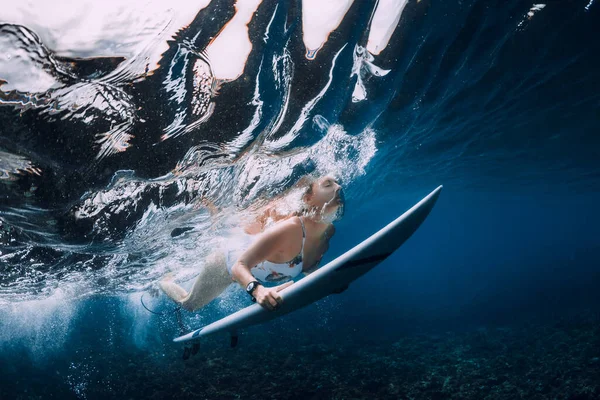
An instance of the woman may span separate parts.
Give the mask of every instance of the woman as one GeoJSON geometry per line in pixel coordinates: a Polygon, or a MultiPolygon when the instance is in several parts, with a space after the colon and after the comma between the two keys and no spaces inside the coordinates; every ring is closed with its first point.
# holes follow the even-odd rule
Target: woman
{"type": "Polygon", "coordinates": [[[293,280],[274,287],[264,287],[265,283],[280,282],[293,279],[302,273],[307,274],[316,269],[320,260],[329,247],[329,242],[335,231],[332,222],[342,215],[344,206],[341,186],[329,175],[306,183],[306,189],[302,197],[303,206],[301,211],[285,215],[277,214],[275,205],[265,207],[259,218],[244,229],[245,233],[237,242],[230,241],[229,246],[239,248],[213,253],[209,258],[189,293],[170,278],[163,279],[158,285],[173,300],[187,310],[192,311],[199,309],[220,295],[233,280],[242,286],[255,302],[270,310],[276,310],[283,301],[278,292],[292,284],[293,280]],[[269,220],[276,222],[265,230],[269,220]]]}

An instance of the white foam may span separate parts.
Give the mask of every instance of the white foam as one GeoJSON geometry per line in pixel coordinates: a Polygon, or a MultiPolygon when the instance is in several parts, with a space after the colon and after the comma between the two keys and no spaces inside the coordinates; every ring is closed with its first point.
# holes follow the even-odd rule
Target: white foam
{"type": "Polygon", "coordinates": [[[585,6],[585,10],[588,11],[589,11],[595,0],[589,0],[589,3],[585,6]]]}
{"type": "Polygon", "coordinates": [[[302,15],[303,39],[306,49],[306,58],[312,60],[315,58],[317,53],[329,38],[330,33],[337,28],[353,3],[353,0],[302,0],[302,15]]]}
{"type": "Polygon", "coordinates": [[[232,81],[241,76],[244,70],[249,55],[252,49],[252,44],[249,37],[248,25],[262,0],[238,0],[235,5],[236,12],[230,21],[228,21],[219,33],[206,48],[206,53],[209,60],[214,77],[221,80],[232,81]]]}
{"type": "Polygon", "coordinates": [[[298,118],[288,133],[287,133],[280,138],[276,140],[264,143],[272,151],[277,150],[285,147],[291,144],[294,139],[296,138],[308,119],[311,112],[325,94],[333,81],[333,73],[338,57],[345,48],[345,44],[335,55],[332,60],[332,64],[329,73],[328,81],[317,95],[304,106],[298,118]]]}
{"type": "Polygon", "coordinates": [[[376,55],[380,54],[387,46],[391,37],[398,25],[400,18],[408,0],[379,0],[373,17],[371,23],[367,45],[367,49],[371,54],[376,55]]]}
{"type": "Polygon", "coordinates": [[[16,343],[24,345],[30,353],[33,360],[43,361],[49,354],[62,351],[72,329],[72,322],[77,313],[78,302],[69,299],[73,297],[63,290],[57,289],[50,297],[40,300],[26,301],[0,305],[0,348],[11,346],[16,343]]]}
{"type": "Polygon", "coordinates": [[[377,66],[373,63],[374,59],[373,55],[362,47],[357,45],[354,52],[353,59],[353,66],[351,76],[356,76],[357,80],[355,86],[352,96],[352,102],[359,102],[367,99],[367,92],[365,82],[366,81],[373,77],[381,77],[386,75],[392,70],[385,70],[377,66]]]}
{"type": "Polygon", "coordinates": [[[180,29],[193,21],[198,12],[207,6],[211,0],[132,0],[125,2],[121,0],[111,0],[49,1],[27,0],[7,0],[2,2],[1,22],[23,25],[35,31],[46,45],[60,56],[75,57],[110,57],[121,56],[129,59],[141,53],[146,57],[146,63],[131,66],[135,75],[143,75],[147,64],[151,72],[157,67],[162,55],[168,48],[167,41],[180,29]]]}
{"type": "MultiPolygon", "coordinates": [[[[156,329],[151,329],[151,319],[154,315],[142,307],[141,298],[144,292],[128,294],[120,303],[121,305],[123,314],[131,321],[131,326],[129,334],[131,339],[135,346],[141,349],[146,348],[153,342],[160,341],[160,339],[156,329]]],[[[157,306],[157,300],[147,295],[144,298],[144,303],[151,309],[157,306]]]]}
{"type": "Polygon", "coordinates": [[[535,14],[542,10],[546,7],[546,4],[540,3],[533,5],[522,20],[518,23],[517,28],[522,28],[527,20],[531,20],[535,14]]]}
{"type": "Polygon", "coordinates": [[[344,183],[348,183],[357,177],[365,174],[365,169],[376,153],[377,149],[375,132],[369,127],[359,134],[354,136],[348,134],[341,125],[335,124],[330,126],[325,137],[322,139],[310,149],[310,157],[316,161],[318,171],[322,174],[331,174],[339,178],[344,183]]]}
{"type": "MultiPolygon", "coordinates": [[[[2,91],[7,92],[14,90],[25,92],[31,92],[40,93],[48,90],[62,87],[63,85],[58,79],[45,69],[39,68],[39,63],[40,53],[43,53],[43,49],[36,48],[37,53],[31,54],[21,48],[22,44],[18,43],[12,35],[3,34],[0,38],[0,61],[1,79],[7,83],[2,84],[2,91]]],[[[34,98],[28,101],[33,107],[37,103],[34,98]]],[[[24,36],[30,38],[26,31],[21,31],[24,36]]],[[[1,101],[8,103],[8,98],[1,101]]],[[[24,107],[29,104],[23,102],[24,107]]]]}
{"type": "Polygon", "coordinates": [[[534,4],[530,9],[530,11],[526,14],[530,17],[533,17],[536,12],[541,10],[546,7],[546,4],[534,4]]]}

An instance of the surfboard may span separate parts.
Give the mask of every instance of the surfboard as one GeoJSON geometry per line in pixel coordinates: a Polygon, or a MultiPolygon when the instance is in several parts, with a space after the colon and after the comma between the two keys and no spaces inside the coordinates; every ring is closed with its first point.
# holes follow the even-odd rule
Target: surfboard
{"type": "Polygon", "coordinates": [[[383,228],[359,244],[311,274],[294,283],[280,292],[283,301],[276,311],[270,311],[257,304],[251,305],[217,321],[176,338],[173,342],[184,342],[219,333],[229,333],[232,337],[232,347],[237,343],[237,333],[242,329],[277,318],[313,303],[331,294],[342,292],[355,280],[382,262],[401,246],[419,227],[429,214],[438,198],[443,186],[439,186],[428,195],[403,214],[383,228]]]}

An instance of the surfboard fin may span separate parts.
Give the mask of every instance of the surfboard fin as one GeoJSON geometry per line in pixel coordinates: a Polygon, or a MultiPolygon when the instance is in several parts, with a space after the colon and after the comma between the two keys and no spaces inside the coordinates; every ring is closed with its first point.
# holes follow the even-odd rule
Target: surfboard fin
{"type": "Polygon", "coordinates": [[[187,360],[192,356],[197,354],[200,348],[200,341],[196,340],[192,342],[192,346],[185,346],[182,358],[183,360],[187,360]]]}
{"type": "Polygon", "coordinates": [[[341,287],[333,291],[334,294],[339,294],[343,292],[348,289],[349,285],[348,284],[346,285],[341,287]]]}
{"type": "Polygon", "coordinates": [[[200,342],[198,341],[194,341],[192,346],[191,353],[193,355],[197,354],[200,348],[200,342]]]}
{"type": "Polygon", "coordinates": [[[230,344],[231,348],[235,348],[236,347],[238,343],[239,337],[237,334],[232,334],[230,344]]]}
{"type": "Polygon", "coordinates": [[[191,348],[187,346],[184,349],[183,355],[182,358],[184,360],[188,360],[190,358],[191,354],[191,348]]]}

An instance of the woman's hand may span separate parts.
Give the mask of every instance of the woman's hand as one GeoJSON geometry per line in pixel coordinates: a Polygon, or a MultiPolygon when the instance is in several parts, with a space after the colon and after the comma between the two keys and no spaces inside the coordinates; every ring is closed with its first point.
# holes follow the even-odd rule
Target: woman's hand
{"type": "Polygon", "coordinates": [[[253,293],[253,295],[256,300],[256,302],[265,308],[271,311],[277,310],[283,302],[283,300],[278,292],[284,289],[294,283],[292,280],[281,285],[275,287],[271,287],[267,288],[261,285],[257,286],[253,293]]]}

